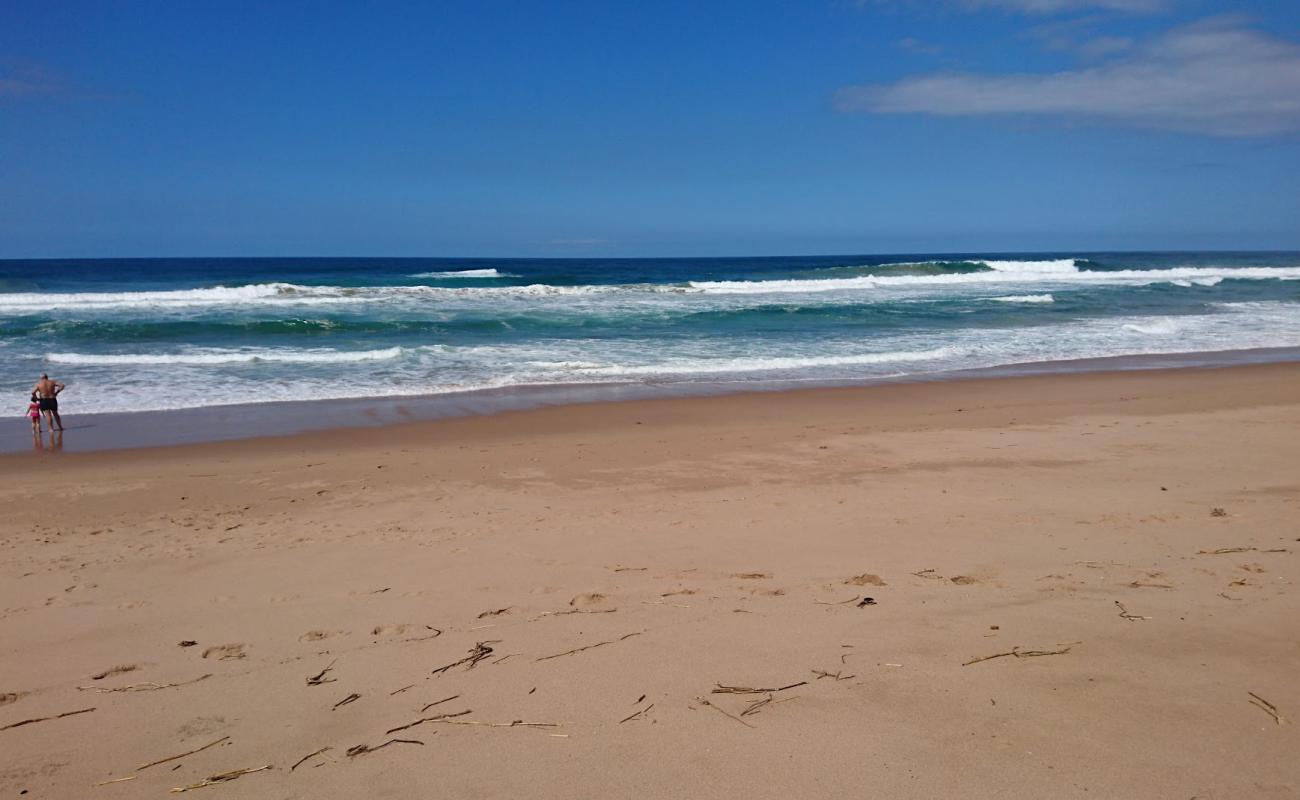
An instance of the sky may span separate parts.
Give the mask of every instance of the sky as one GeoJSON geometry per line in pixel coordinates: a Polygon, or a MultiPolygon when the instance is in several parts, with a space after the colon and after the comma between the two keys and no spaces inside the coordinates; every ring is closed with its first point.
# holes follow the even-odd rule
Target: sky
{"type": "Polygon", "coordinates": [[[1300,249],[1300,3],[1286,0],[1227,3],[1187,0],[791,0],[349,3],[0,2],[0,258],[206,256],[485,256],[570,257],[1237,249],[1300,249]]]}

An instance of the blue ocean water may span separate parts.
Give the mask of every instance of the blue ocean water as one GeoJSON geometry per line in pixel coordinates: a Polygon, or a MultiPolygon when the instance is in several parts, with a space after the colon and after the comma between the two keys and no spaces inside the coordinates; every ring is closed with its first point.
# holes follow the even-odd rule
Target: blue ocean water
{"type": "Polygon", "coordinates": [[[854,381],[1070,359],[1300,346],[1300,253],[1209,253],[907,254],[903,255],[682,259],[149,259],[0,261],[0,385],[18,413],[31,382],[43,371],[69,384],[64,405],[79,412],[138,411],[258,402],[432,394],[545,384],[709,382],[740,385],[777,381],[854,381]]]}

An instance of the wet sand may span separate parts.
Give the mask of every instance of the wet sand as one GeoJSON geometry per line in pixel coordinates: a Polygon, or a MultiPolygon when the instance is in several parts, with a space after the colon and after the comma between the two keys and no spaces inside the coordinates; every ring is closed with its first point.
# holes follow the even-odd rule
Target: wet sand
{"type": "Polygon", "coordinates": [[[153,449],[0,457],[0,794],[11,797],[147,798],[226,776],[199,791],[208,797],[814,797],[1295,797],[1299,791],[1300,658],[1300,364],[1013,378],[568,406],[479,417],[153,449]]]}

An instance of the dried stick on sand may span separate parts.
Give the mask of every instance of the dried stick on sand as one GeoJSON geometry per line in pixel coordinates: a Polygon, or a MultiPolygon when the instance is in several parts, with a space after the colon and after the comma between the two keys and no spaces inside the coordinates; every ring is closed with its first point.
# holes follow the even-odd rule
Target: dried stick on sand
{"type": "Polygon", "coordinates": [[[290,769],[291,772],[308,760],[333,748],[326,746],[304,756],[297,761],[290,769]]]}
{"type": "Polygon", "coordinates": [[[387,730],[385,733],[387,735],[411,728],[427,722],[436,722],[445,719],[463,716],[473,712],[468,709],[464,711],[447,714],[442,714],[418,719],[413,722],[387,730]]]}
{"type": "Polygon", "coordinates": [[[807,685],[807,681],[802,681],[777,688],[757,688],[734,686],[715,684],[715,688],[711,690],[711,693],[718,694],[761,694],[774,693],[802,686],[807,685]]]}
{"type": "Polygon", "coordinates": [[[66,717],[96,711],[95,707],[83,709],[63,713],[48,717],[43,717],[24,720],[0,727],[0,731],[6,730],[44,721],[59,719],[66,717]]]}
{"type": "Polygon", "coordinates": [[[408,744],[414,744],[423,746],[424,742],[418,740],[402,739],[393,738],[386,741],[379,745],[372,747],[364,744],[353,746],[346,751],[346,755],[351,757],[376,751],[390,745],[403,743],[408,744]]]}
{"type": "Polygon", "coordinates": [[[1124,605],[1119,601],[1114,601],[1116,606],[1120,609],[1120,617],[1130,621],[1139,621],[1152,619],[1148,616],[1136,615],[1129,613],[1124,605]]]}
{"type": "Polygon", "coordinates": [[[551,655],[546,656],[535,659],[536,662],[557,658],[574,654],[599,647],[619,642],[635,636],[641,635],[644,631],[627,634],[617,639],[599,642],[594,644],[551,655]]]}
{"type": "Polygon", "coordinates": [[[619,725],[623,725],[623,723],[632,721],[655,707],[652,701],[651,704],[640,710],[640,712],[635,712],[628,715],[622,719],[619,719],[619,725]]]}
{"type": "Polygon", "coordinates": [[[756,727],[740,718],[713,704],[702,696],[695,699],[704,706],[712,709],[737,722],[749,728],[756,727]]]}
{"type": "Polygon", "coordinates": [[[181,793],[234,780],[244,775],[272,769],[272,765],[265,765],[260,767],[240,769],[212,776],[199,783],[181,787],[172,788],[169,793],[181,793]]]}
{"type": "Polygon", "coordinates": [[[489,645],[501,642],[499,640],[492,640],[488,642],[478,642],[469,652],[469,656],[455,662],[433,670],[431,674],[441,674],[463,664],[467,665],[466,670],[472,669],[478,663],[494,652],[493,648],[489,645]]]}
{"type": "Polygon", "coordinates": [[[1277,725],[1282,725],[1282,719],[1276,707],[1271,703],[1253,692],[1248,692],[1251,698],[1250,703],[1262,709],[1272,717],[1277,725]]]}
{"type": "Polygon", "coordinates": [[[332,670],[333,665],[338,661],[334,660],[317,674],[306,678],[307,685],[314,686],[330,682],[335,682],[336,679],[326,679],[325,675],[332,670]]]}
{"type": "Polygon", "coordinates": [[[193,750],[161,759],[138,766],[136,770],[142,770],[192,755],[215,746],[230,739],[228,735],[193,750]]]}
{"type": "Polygon", "coordinates": [[[1047,656],[1065,654],[1070,652],[1072,648],[1068,647],[1058,650],[1020,650],[1017,645],[1013,650],[982,657],[976,658],[962,664],[962,666],[967,666],[985,661],[1008,656],[1013,656],[1018,659],[1023,658],[1047,656]]]}
{"type": "Polygon", "coordinates": [[[148,683],[132,684],[120,687],[104,688],[106,687],[78,686],[78,690],[87,691],[93,691],[101,693],[124,692],[154,691],[178,687],[193,684],[213,676],[209,673],[188,681],[164,684],[148,683]]]}

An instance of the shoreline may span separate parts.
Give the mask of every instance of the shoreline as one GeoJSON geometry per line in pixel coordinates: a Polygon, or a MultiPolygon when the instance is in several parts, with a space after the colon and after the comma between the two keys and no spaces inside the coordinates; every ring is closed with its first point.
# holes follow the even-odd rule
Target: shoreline
{"type": "MultiPolygon", "coordinates": [[[[430,395],[312,400],[148,411],[72,415],[58,453],[77,453],[153,448],[296,435],[342,429],[371,429],[458,418],[487,416],[545,408],[653,400],[778,394],[782,393],[1036,376],[1219,368],[1300,361],[1300,348],[1263,348],[1259,349],[1182,353],[1036,362],[854,381],[826,380],[714,381],[544,385],[486,389],[430,395]]],[[[15,432],[0,439],[0,458],[35,451],[25,418],[12,426],[15,432]]],[[[42,451],[54,450],[47,431],[42,451]]]]}

